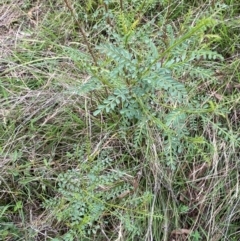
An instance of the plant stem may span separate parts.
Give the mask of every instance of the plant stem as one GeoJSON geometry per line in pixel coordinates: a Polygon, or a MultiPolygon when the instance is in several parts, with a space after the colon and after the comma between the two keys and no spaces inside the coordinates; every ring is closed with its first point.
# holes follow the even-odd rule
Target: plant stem
{"type": "Polygon", "coordinates": [[[71,14],[75,20],[78,25],[84,41],[87,46],[89,52],[93,59],[94,63],[97,67],[98,63],[97,65],[97,59],[93,52],[93,51],[88,40],[83,26],[82,25],[75,16],[74,13],[74,11],[72,7],[68,1],[69,0],[64,0],[65,3],[68,9],[70,10],[71,14]]]}
{"type": "Polygon", "coordinates": [[[122,12],[123,10],[123,0],[120,0],[120,8],[122,12]]]}

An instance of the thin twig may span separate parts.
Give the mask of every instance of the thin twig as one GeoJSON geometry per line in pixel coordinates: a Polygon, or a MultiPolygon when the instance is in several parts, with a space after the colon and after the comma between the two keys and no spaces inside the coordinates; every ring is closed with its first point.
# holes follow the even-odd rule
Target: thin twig
{"type": "Polygon", "coordinates": [[[123,2],[124,1],[120,0],[120,8],[123,13],[123,2]]]}
{"type": "Polygon", "coordinates": [[[97,66],[98,64],[97,65],[97,60],[95,56],[88,40],[83,26],[82,25],[75,16],[74,14],[74,10],[68,1],[69,0],[64,0],[65,3],[68,9],[70,10],[71,14],[75,20],[78,25],[78,26],[83,37],[84,41],[87,46],[89,52],[93,59],[95,65],[97,66]]]}

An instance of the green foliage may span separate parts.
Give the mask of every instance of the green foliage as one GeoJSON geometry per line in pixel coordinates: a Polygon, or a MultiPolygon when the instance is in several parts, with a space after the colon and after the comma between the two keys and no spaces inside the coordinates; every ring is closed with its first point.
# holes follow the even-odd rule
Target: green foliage
{"type": "MultiPolygon", "coordinates": [[[[187,96],[187,92],[183,84],[175,80],[172,76],[171,71],[167,68],[162,67],[160,63],[153,64],[154,60],[153,54],[155,53],[148,49],[149,55],[142,59],[140,53],[135,52],[132,48],[131,52],[121,47],[116,47],[113,45],[105,45],[100,47],[101,54],[106,54],[107,58],[107,64],[102,65],[100,69],[106,69],[105,79],[113,86],[113,93],[106,98],[103,103],[99,105],[95,115],[102,111],[106,111],[107,113],[112,112],[117,108],[120,114],[127,119],[135,119],[140,120],[145,116],[144,112],[147,111],[151,112],[150,102],[157,91],[161,91],[162,98],[164,98],[166,102],[174,103],[182,103],[187,96]]],[[[148,43],[155,48],[154,44],[149,39],[144,43],[146,48],[148,43]]]]}
{"type": "Polygon", "coordinates": [[[51,200],[47,200],[44,205],[47,208],[56,215],[58,222],[63,222],[69,227],[71,231],[78,235],[78,237],[90,237],[92,235],[97,233],[101,226],[107,225],[107,221],[104,221],[110,214],[114,210],[122,209],[121,203],[124,202],[125,198],[120,196],[124,193],[130,193],[133,189],[131,184],[124,180],[125,173],[124,173],[119,170],[114,170],[111,168],[113,161],[109,157],[101,155],[98,159],[93,161],[94,163],[81,162],[79,169],[69,170],[65,173],[60,174],[58,177],[58,188],[59,196],[51,200]]]}
{"type": "MultiPolygon", "coordinates": [[[[202,35],[207,27],[213,25],[214,21],[210,19],[202,19],[197,25],[180,36],[176,36],[176,30],[170,25],[166,25],[166,32],[161,35],[166,39],[160,38],[159,42],[154,41],[145,34],[145,30],[147,26],[139,27],[130,35],[126,38],[115,33],[110,33],[115,39],[114,43],[103,44],[97,47],[98,52],[103,57],[96,67],[101,70],[88,82],[88,85],[102,86],[102,89],[108,87],[108,93],[105,97],[98,105],[97,110],[92,113],[96,116],[101,113],[114,118],[118,115],[120,120],[119,127],[122,128],[133,126],[133,142],[135,147],[143,145],[144,140],[143,135],[147,133],[147,126],[154,124],[160,130],[165,141],[165,149],[164,154],[166,158],[166,163],[175,169],[177,157],[184,150],[185,141],[192,131],[186,123],[191,110],[195,113],[199,111],[203,113],[209,112],[200,107],[197,111],[195,100],[189,96],[188,91],[185,85],[182,81],[183,76],[190,77],[194,85],[194,80],[200,78],[203,80],[211,78],[215,72],[206,64],[217,59],[223,60],[222,56],[205,46],[198,48],[202,35]],[[199,66],[199,60],[203,60],[205,64],[199,66]]],[[[81,87],[85,89],[86,84],[81,87]]]]}
{"type": "Polygon", "coordinates": [[[191,233],[191,240],[193,241],[197,241],[201,240],[201,236],[198,231],[193,231],[195,232],[191,233]]]}

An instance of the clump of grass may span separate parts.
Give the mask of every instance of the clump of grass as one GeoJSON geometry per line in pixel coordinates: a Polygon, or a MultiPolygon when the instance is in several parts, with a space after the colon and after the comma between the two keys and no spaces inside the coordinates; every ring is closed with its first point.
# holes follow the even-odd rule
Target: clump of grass
{"type": "MultiPolygon", "coordinates": [[[[173,1],[87,1],[81,4],[75,1],[50,1],[40,4],[23,0],[19,3],[15,17],[4,22],[6,34],[1,36],[3,57],[0,63],[0,100],[1,104],[0,143],[0,181],[2,189],[0,205],[0,239],[7,240],[172,240],[239,240],[239,182],[238,177],[239,155],[239,69],[238,50],[239,34],[235,29],[240,7],[236,1],[227,1],[224,6],[220,1],[203,2],[173,1]],[[13,33],[15,37],[15,43],[6,41],[13,33]]],[[[6,14],[12,9],[6,0],[6,14]]]]}

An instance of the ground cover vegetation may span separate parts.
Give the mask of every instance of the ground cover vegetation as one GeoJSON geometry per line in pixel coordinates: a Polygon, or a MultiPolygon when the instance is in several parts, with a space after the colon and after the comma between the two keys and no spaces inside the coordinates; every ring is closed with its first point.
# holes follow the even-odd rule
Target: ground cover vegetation
{"type": "Polygon", "coordinates": [[[240,3],[236,0],[181,1],[171,0],[47,0],[43,1],[21,0],[1,0],[0,7],[0,163],[0,240],[42,240],[65,241],[81,240],[112,241],[144,240],[149,241],[235,241],[240,240],[240,193],[239,188],[240,134],[240,3]]]}

